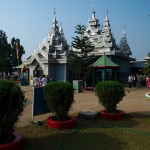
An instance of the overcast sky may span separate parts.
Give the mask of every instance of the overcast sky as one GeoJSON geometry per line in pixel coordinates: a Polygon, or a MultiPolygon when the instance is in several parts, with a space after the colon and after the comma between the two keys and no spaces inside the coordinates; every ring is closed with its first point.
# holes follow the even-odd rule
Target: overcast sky
{"type": "Polygon", "coordinates": [[[108,9],[108,18],[109,18],[112,31],[117,43],[119,43],[122,33],[124,26],[126,32],[128,43],[130,47],[132,52],[132,56],[138,60],[143,59],[150,51],[150,0],[0,0],[0,7],[1,5],[0,14],[0,30],[5,31],[8,38],[8,42],[10,43],[12,37],[19,38],[24,48],[26,53],[23,58],[30,56],[34,50],[36,50],[43,41],[47,36],[52,24],[52,22],[54,15],[54,9],[56,9],[56,16],[59,25],[61,24],[64,31],[65,36],[69,45],[74,35],[75,26],[80,23],[86,25],[87,25],[88,20],[92,15],[92,10],[95,9],[96,13],[96,18],[99,20],[101,27],[104,22],[106,15],[108,9]]]}

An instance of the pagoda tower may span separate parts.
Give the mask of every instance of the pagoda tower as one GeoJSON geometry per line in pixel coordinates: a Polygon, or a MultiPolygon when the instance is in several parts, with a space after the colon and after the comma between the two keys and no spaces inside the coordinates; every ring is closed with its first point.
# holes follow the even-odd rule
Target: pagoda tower
{"type": "Polygon", "coordinates": [[[119,52],[124,55],[128,56],[132,55],[132,53],[128,44],[128,43],[126,35],[125,29],[123,29],[122,37],[121,37],[119,45],[119,52]]]}
{"type": "Polygon", "coordinates": [[[103,26],[100,28],[99,20],[97,19],[95,15],[95,11],[93,11],[92,14],[92,19],[91,17],[88,21],[88,26],[87,26],[85,35],[89,37],[90,38],[93,45],[95,47],[93,51],[88,54],[97,56],[102,55],[105,53],[107,55],[114,55],[118,48],[117,47],[115,39],[111,31],[111,28],[110,23],[108,17],[108,11],[106,17],[107,18],[105,18],[103,26]]]}
{"type": "Polygon", "coordinates": [[[45,74],[43,75],[48,75],[54,79],[55,80],[67,81],[66,80],[66,73],[67,67],[66,69],[67,60],[67,56],[69,47],[65,38],[63,30],[61,24],[59,27],[56,17],[56,13],[54,10],[54,17],[52,23],[52,25],[48,34],[47,38],[44,39],[43,42],[36,51],[34,51],[30,57],[25,61],[23,62],[27,64],[29,68],[30,75],[33,79],[36,73],[39,76],[45,74]]]}
{"type": "Polygon", "coordinates": [[[86,29],[85,36],[89,37],[94,47],[95,46],[96,47],[98,40],[98,36],[99,36],[101,31],[100,28],[99,20],[97,18],[96,20],[96,15],[94,14],[96,14],[95,10],[93,10],[92,15],[92,16],[88,21],[88,23],[86,29]]]}
{"type": "Polygon", "coordinates": [[[108,55],[111,54],[111,51],[115,51],[115,50],[117,46],[116,47],[116,42],[111,31],[110,23],[108,17],[108,11],[103,25],[101,30],[101,34],[99,36],[98,43],[98,47],[99,51],[103,53],[104,51],[106,55],[107,53],[108,55]]]}

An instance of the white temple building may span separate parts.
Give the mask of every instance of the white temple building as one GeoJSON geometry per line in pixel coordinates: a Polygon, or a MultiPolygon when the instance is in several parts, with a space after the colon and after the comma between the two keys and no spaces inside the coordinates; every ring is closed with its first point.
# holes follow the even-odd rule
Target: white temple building
{"type": "MultiPolygon", "coordinates": [[[[69,54],[71,50],[73,50],[71,46],[68,44],[66,39],[61,25],[59,26],[56,18],[56,14],[54,11],[54,16],[50,30],[48,34],[47,38],[44,39],[42,44],[40,45],[38,49],[31,54],[31,56],[24,61],[28,66],[30,79],[31,79],[37,74],[38,76],[43,75],[47,75],[51,76],[54,80],[65,81],[69,80],[69,74],[68,72],[69,68],[67,68],[69,60],[69,54]]],[[[96,17],[96,12],[94,11],[93,10],[91,18],[88,20],[88,24],[87,24],[85,36],[90,37],[90,39],[94,47],[95,47],[93,51],[88,54],[89,55],[94,55],[97,59],[103,55],[105,54],[112,61],[118,65],[119,65],[119,70],[118,74],[119,76],[119,80],[122,81],[126,80],[128,75],[130,71],[130,61],[135,61],[135,58],[132,58],[132,52],[130,48],[128,43],[126,33],[124,28],[120,40],[119,44],[117,44],[115,39],[111,30],[110,22],[108,16],[108,12],[106,15],[104,22],[102,26],[101,27],[99,21],[96,17]]],[[[108,70],[107,74],[111,74],[109,70],[108,70]]],[[[99,73],[101,73],[101,70],[98,70],[99,73]]]]}
{"type": "Polygon", "coordinates": [[[58,26],[58,24],[55,13],[54,14],[54,19],[53,19],[51,28],[48,34],[47,38],[44,39],[43,42],[36,51],[35,50],[32,54],[24,63],[26,63],[29,69],[30,79],[31,79],[36,75],[40,76],[41,75],[48,75],[52,77],[53,77],[54,80],[59,80],[66,81],[66,73],[67,55],[69,48],[67,41],[65,38],[63,30],[61,26],[58,26]]]}

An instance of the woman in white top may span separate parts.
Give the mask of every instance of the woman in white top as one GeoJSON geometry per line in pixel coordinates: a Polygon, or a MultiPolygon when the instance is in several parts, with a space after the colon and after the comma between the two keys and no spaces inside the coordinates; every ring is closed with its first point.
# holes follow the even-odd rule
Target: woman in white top
{"type": "Polygon", "coordinates": [[[43,75],[42,82],[43,83],[42,86],[46,86],[47,82],[47,79],[45,75],[43,75]]]}
{"type": "Polygon", "coordinates": [[[39,79],[36,75],[33,79],[33,83],[34,87],[38,87],[39,81],[39,79]]]}
{"type": "Polygon", "coordinates": [[[42,78],[42,76],[39,76],[39,87],[42,87],[43,83],[42,78]]]}

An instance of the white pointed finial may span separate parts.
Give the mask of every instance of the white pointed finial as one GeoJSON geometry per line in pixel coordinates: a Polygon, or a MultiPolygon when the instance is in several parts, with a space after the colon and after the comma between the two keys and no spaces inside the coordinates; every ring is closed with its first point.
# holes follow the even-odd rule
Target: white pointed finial
{"type": "Polygon", "coordinates": [[[95,18],[95,8],[94,7],[96,6],[92,5],[92,18],[95,18]]]}
{"type": "Polygon", "coordinates": [[[125,25],[123,29],[123,34],[125,34],[125,25]]]}
{"type": "Polygon", "coordinates": [[[62,21],[60,21],[60,29],[59,29],[61,33],[63,31],[62,26],[62,21]]]}
{"type": "Polygon", "coordinates": [[[108,19],[108,10],[107,8],[106,15],[105,21],[109,20],[108,19]]]}
{"type": "Polygon", "coordinates": [[[107,14],[106,14],[108,17],[108,8],[107,10],[107,14]]]}

